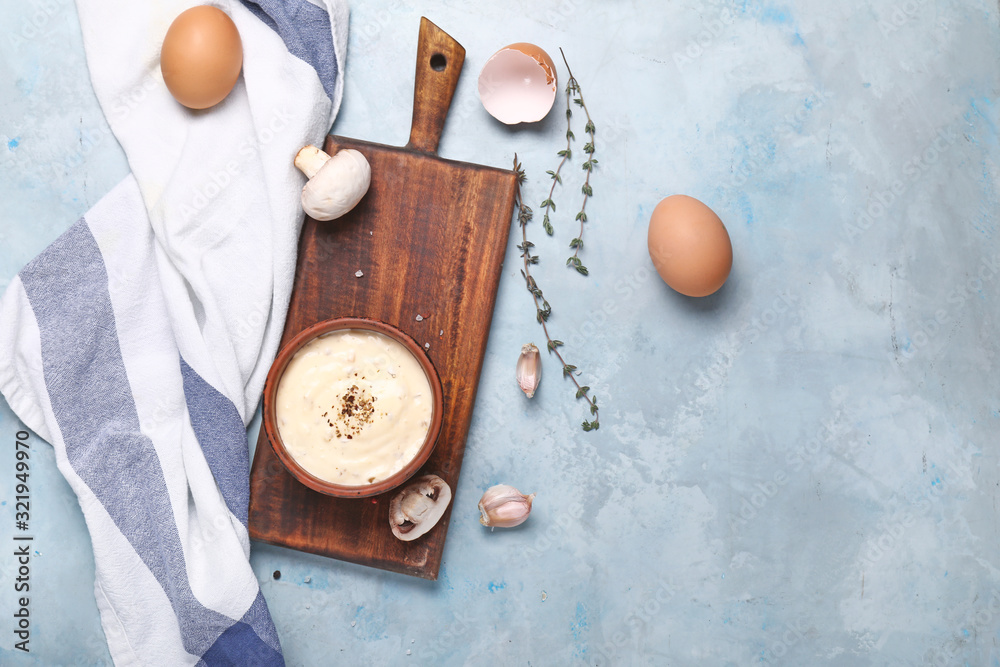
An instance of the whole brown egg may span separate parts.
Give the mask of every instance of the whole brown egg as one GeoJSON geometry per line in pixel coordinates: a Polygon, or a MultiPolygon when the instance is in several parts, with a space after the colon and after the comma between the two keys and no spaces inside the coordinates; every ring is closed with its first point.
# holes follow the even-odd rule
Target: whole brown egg
{"type": "Polygon", "coordinates": [[[698,200],[684,195],[673,195],[662,200],[656,207],[651,216],[648,233],[648,249],[655,268],[661,277],[671,288],[684,295],[695,297],[707,296],[719,290],[729,276],[733,259],[731,240],[722,221],[710,208],[698,200]]]}
{"type": "Polygon", "coordinates": [[[179,14],[167,31],[161,49],[161,71],[167,88],[177,101],[191,109],[205,109],[222,101],[234,87],[241,69],[243,56],[241,39],[233,20],[219,8],[205,5],[193,7],[179,14]]]}

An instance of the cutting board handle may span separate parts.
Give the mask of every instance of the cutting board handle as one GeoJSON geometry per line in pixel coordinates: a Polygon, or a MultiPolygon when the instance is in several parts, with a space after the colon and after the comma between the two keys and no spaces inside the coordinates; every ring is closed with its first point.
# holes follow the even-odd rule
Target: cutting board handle
{"type": "Polygon", "coordinates": [[[410,136],[406,148],[430,154],[436,153],[445,121],[465,58],[465,49],[454,39],[425,17],[421,17],[416,67],[413,113],[410,136]]]}

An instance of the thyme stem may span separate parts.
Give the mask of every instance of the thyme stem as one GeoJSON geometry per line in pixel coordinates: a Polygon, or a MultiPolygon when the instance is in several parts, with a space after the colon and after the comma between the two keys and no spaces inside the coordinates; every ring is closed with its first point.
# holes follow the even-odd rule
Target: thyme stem
{"type": "MultiPolygon", "coordinates": [[[[587,221],[586,208],[588,200],[593,194],[590,178],[594,167],[598,162],[594,157],[596,150],[595,136],[596,132],[596,127],[592,120],[584,99],[581,87],[573,75],[564,52],[560,46],[560,53],[569,74],[569,80],[567,84],[567,105],[569,105],[569,98],[574,91],[577,96],[573,101],[584,110],[587,120],[585,126],[585,132],[589,135],[589,140],[584,146],[583,150],[588,156],[581,167],[586,173],[585,181],[581,189],[583,196],[582,204],[576,218],[580,223],[579,235],[570,241],[570,248],[574,249],[574,254],[566,261],[567,265],[571,266],[583,275],[588,275],[588,271],[579,258],[579,252],[583,247],[584,225],[587,221]]],[[[572,115],[568,107],[567,117],[572,115]]]]}
{"type": "Polygon", "coordinates": [[[540,207],[545,211],[542,222],[543,228],[549,236],[553,236],[554,230],[550,221],[549,212],[555,213],[556,209],[553,197],[556,184],[562,184],[561,170],[566,162],[572,157],[571,142],[575,137],[571,129],[572,110],[570,104],[570,100],[575,88],[575,79],[571,77],[566,89],[566,117],[567,121],[566,142],[566,148],[557,152],[561,159],[555,171],[550,170],[546,172],[550,177],[552,181],[547,199],[542,202],[540,207]]]}
{"type": "Polygon", "coordinates": [[[583,398],[587,401],[593,420],[582,422],[583,431],[597,430],[599,426],[599,412],[596,395],[592,397],[589,393],[590,387],[580,384],[574,372],[578,368],[567,363],[558,349],[564,342],[552,338],[547,327],[547,320],[551,313],[551,308],[530,272],[530,265],[538,263],[538,256],[531,255],[531,249],[535,246],[527,239],[526,226],[533,216],[531,208],[524,204],[521,192],[521,186],[527,178],[515,154],[514,161],[514,170],[517,175],[517,183],[515,193],[515,203],[518,221],[521,228],[522,242],[518,247],[521,252],[523,267],[521,274],[525,281],[526,287],[532,296],[536,311],[536,319],[542,327],[546,338],[548,351],[555,354],[562,367],[564,377],[568,376],[575,385],[577,398],[583,398]]]}

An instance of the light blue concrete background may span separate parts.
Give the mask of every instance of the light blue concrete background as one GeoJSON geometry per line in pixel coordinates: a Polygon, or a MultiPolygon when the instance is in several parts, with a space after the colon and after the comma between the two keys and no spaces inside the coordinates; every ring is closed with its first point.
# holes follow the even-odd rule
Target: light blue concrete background
{"type": "MultiPolygon", "coordinates": [[[[1000,18],[995,2],[908,0],[840,3],[512,1],[483,3],[372,0],[354,3],[345,99],[334,132],[400,146],[408,136],[417,25],[424,13],[467,46],[467,61],[439,153],[446,157],[506,167],[517,151],[529,175],[525,196],[535,205],[543,199],[565,128],[559,108],[540,124],[509,129],[490,119],[478,104],[477,72],[496,48],[520,40],[567,52],[599,131],[584,257],[592,276],[583,278],[563,267],[582,173],[575,164],[557,194],[556,237],[529,228],[543,262],[534,271],[554,310],[550,324],[602,404],[600,432],[585,435],[578,426],[587,413],[549,359],[535,400],[521,396],[512,375],[521,343],[544,342],[522,282],[512,235],[439,582],[433,583],[259,544],[252,556],[290,664],[413,665],[1000,665],[1000,472],[998,468],[1000,249],[997,226],[1000,18]],[[651,270],[645,238],[649,214],[659,199],[674,192],[696,196],[720,213],[736,248],[734,274],[718,296],[692,301],[672,293],[651,270]],[[491,533],[478,524],[476,504],[483,489],[500,481],[538,494],[532,519],[520,529],[491,533]]],[[[0,1],[0,287],[128,172],[90,88],[74,5],[68,0],[0,1]]],[[[94,566],[83,517],[46,444],[33,438],[32,492],[35,538],[32,655],[12,653],[13,558],[0,559],[0,658],[2,664],[89,665],[109,662],[92,592],[94,566]]],[[[0,537],[10,534],[15,416],[0,402],[0,537]]]]}

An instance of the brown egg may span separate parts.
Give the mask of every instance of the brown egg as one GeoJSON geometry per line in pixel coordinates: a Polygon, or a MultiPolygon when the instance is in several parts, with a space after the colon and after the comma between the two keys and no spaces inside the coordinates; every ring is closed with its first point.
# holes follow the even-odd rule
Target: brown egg
{"type": "Polygon", "coordinates": [[[205,109],[222,101],[234,87],[242,66],[242,45],[240,36],[231,18],[219,8],[211,6],[197,6],[184,11],[176,18],[167,31],[161,50],[161,71],[167,88],[177,101],[191,109],[205,109]]]}
{"type": "Polygon", "coordinates": [[[648,247],[651,259],[658,273],[669,286],[681,294],[694,297],[707,296],[717,291],[725,282],[730,272],[733,258],[730,237],[720,218],[707,206],[698,200],[684,195],[673,195],[662,200],[656,207],[651,216],[648,234],[648,247]]]}

